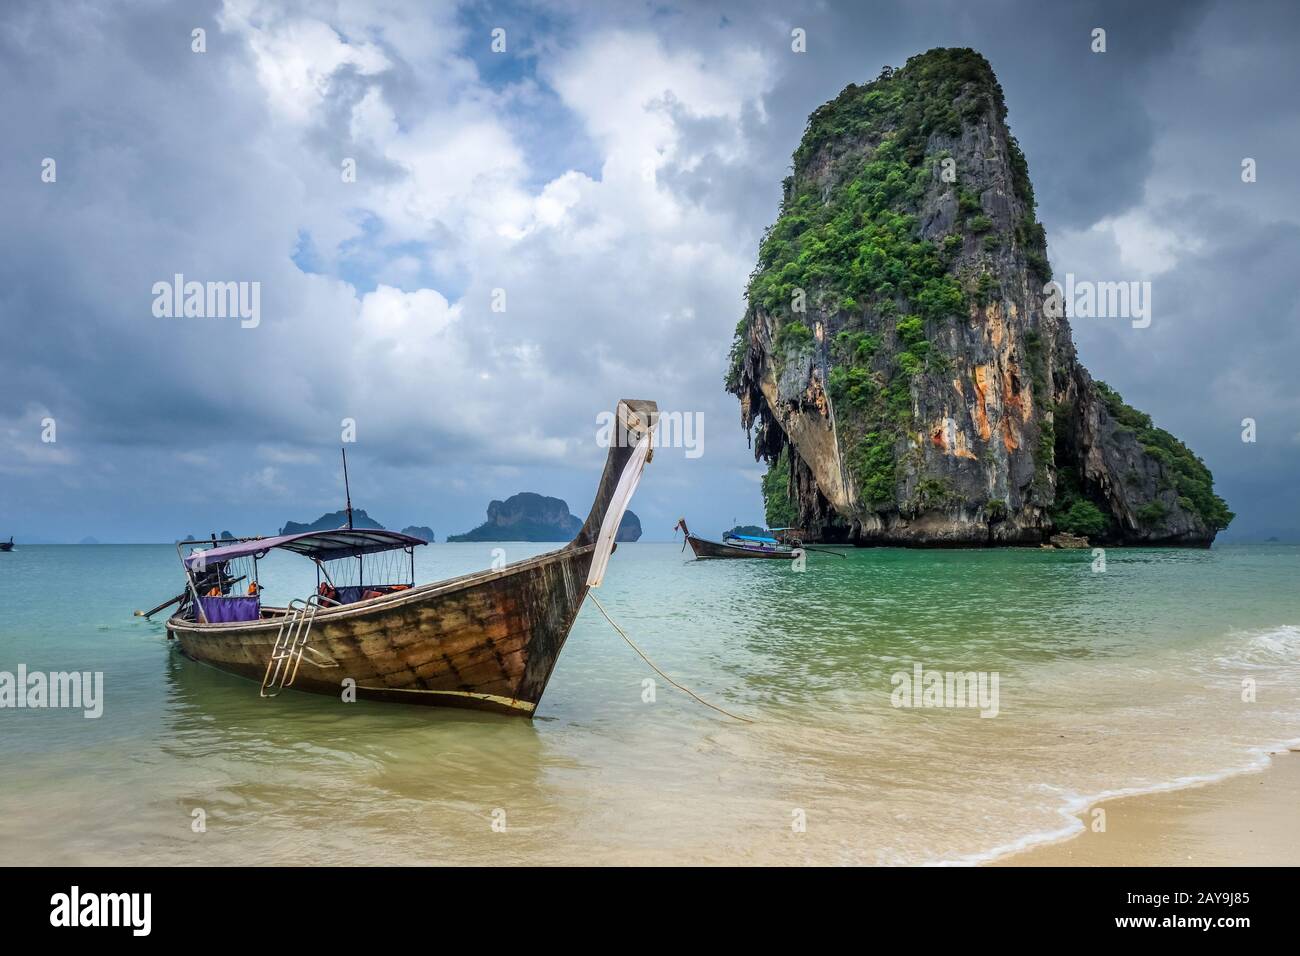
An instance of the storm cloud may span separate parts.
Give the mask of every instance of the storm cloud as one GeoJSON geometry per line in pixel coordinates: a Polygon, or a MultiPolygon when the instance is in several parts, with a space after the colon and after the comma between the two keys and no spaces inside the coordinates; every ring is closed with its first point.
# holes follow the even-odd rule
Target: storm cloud
{"type": "Polygon", "coordinates": [[[1300,534],[1294,475],[1300,465],[1300,391],[1292,368],[1300,349],[1300,207],[1288,160],[1300,146],[1298,15],[1287,3],[823,3],[792,13],[785,4],[602,5],[261,2],[6,4],[0,15],[0,199],[5,221],[0,244],[0,531],[23,539],[152,541],[219,529],[255,534],[338,507],[342,491],[335,460],[343,420],[355,420],[354,497],[382,522],[432,524],[440,536],[476,525],[488,500],[526,489],[562,497],[583,513],[602,461],[595,415],[621,397],[654,397],[664,409],[704,415],[704,455],[662,449],[634,504],[650,539],[664,539],[682,512],[705,532],[761,519],[759,476],[722,378],[748,275],[809,112],[844,88],[934,46],[970,46],[988,56],[1006,93],[1009,123],[1027,155],[1056,273],[1110,281],[1151,280],[1155,307],[1151,327],[1082,318],[1073,324],[1084,364],[1204,456],[1238,519],[1225,538],[1300,534]],[[179,274],[193,281],[260,282],[262,311],[256,329],[228,319],[154,316],[152,287],[179,274]],[[1241,442],[1242,419],[1258,421],[1258,442],[1241,442]],[[807,31],[807,53],[791,51],[793,28],[807,31]],[[1242,182],[1241,162],[1255,159],[1258,181],[1242,182]],[[1093,29],[1106,30],[1106,53],[1091,51],[1093,29]]]}

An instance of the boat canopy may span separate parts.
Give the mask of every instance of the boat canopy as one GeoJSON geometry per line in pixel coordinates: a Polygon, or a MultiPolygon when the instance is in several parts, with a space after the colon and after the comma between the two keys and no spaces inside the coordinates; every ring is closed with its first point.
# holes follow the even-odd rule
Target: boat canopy
{"type": "Polygon", "coordinates": [[[744,535],[728,533],[725,537],[734,539],[774,544],[778,543],[776,539],[771,537],[744,535]]]}
{"type": "Polygon", "coordinates": [[[188,569],[250,556],[259,558],[272,549],[286,550],[301,554],[318,561],[327,561],[401,549],[427,544],[423,539],[396,532],[378,529],[353,529],[342,528],[334,530],[307,532],[250,539],[197,552],[183,558],[188,569]]]}

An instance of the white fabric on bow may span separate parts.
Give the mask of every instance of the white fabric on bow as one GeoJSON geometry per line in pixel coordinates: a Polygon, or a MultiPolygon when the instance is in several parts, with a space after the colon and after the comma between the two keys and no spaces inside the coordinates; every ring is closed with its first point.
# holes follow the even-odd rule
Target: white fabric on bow
{"type": "Polygon", "coordinates": [[[586,583],[588,587],[599,587],[615,543],[615,539],[623,516],[637,487],[651,448],[651,432],[646,432],[637,445],[624,468],[605,514],[596,543],[596,547],[586,583]]]}

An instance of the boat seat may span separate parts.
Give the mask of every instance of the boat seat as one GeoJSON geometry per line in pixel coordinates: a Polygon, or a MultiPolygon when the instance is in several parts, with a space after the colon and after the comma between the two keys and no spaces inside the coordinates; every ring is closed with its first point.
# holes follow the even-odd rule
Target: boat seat
{"type": "Polygon", "coordinates": [[[260,599],[252,596],[205,596],[200,598],[204,616],[209,623],[228,623],[260,620],[260,599]]]}

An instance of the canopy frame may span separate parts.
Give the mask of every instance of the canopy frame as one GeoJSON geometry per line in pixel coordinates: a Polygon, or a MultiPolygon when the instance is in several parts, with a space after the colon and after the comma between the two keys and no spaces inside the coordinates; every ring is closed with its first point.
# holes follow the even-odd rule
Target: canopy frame
{"type": "Polygon", "coordinates": [[[410,585],[414,583],[414,547],[429,543],[422,539],[384,529],[339,528],[330,530],[303,532],[286,535],[217,539],[214,535],[204,539],[189,539],[175,543],[186,578],[186,583],[198,621],[210,624],[200,598],[199,584],[195,571],[205,571],[209,564],[216,565],[217,586],[224,589],[220,570],[227,562],[242,558],[251,558],[254,593],[261,594],[257,563],[272,550],[282,550],[301,554],[316,565],[318,589],[322,575],[330,581],[324,562],[356,557],[360,576],[364,568],[364,555],[404,550],[409,557],[410,585]],[[205,550],[193,549],[188,556],[182,550],[186,545],[212,545],[205,550]]]}
{"type": "Polygon", "coordinates": [[[354,529],[341,528],[264,537],[260,536],[224,540],[230,543],[218,543],[215,538],[179,542],[177,547],[193,544],[214,544],[212,548],[202,551],[196,551],[181,559],[188,568],[241,557],[261,558],[271,550],[279,549],[301,554],[313,560],[327,561],[413,547],[428,543],[422,539],[383,529],[354,529]]]}

